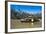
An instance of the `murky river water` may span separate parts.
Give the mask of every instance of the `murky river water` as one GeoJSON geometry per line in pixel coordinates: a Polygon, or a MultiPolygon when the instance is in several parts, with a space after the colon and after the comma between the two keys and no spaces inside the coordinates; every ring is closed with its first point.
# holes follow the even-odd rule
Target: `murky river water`
{"type": "Polygon", "coordinates": [[[38,28],[42,26],[42,21],[31,23],[33,22],[22,22],[19,20],[11,20],[11,29],[15,29],[22,28],[38,28]]]}

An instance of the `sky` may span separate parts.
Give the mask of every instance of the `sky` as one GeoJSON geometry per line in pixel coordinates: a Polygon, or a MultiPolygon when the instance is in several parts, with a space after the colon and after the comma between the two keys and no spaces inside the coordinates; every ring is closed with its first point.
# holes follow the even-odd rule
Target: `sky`
{"type": "Polygon", "coordinates": [[[11,9],[14,10],[21,10],[22,12],[33,13],[33,14],[36,13],[40,13],[42,10],[42,6],[33,6],[29,5],[31,6],[27,5],[11,5],[11,9]]]}

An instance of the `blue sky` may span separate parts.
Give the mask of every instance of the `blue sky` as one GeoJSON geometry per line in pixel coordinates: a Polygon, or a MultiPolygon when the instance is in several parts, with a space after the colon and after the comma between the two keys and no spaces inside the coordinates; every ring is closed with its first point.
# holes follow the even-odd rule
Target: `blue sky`
{"type": "Polygon", "coordinates": [[[23,5],[11,5],[11,9],[14,10],[19,10],[19,8],[22,12],[33,13],[38,13],[42,11],[42,6],[35,6],[23,5]]]}

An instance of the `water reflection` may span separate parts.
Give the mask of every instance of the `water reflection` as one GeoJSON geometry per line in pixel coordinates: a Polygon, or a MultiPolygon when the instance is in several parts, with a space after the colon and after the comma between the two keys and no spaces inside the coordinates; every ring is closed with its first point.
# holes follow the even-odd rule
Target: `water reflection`
{"type": "Polygon", "coordinates": [[[28,23],[28,21],[24,22],[22,22],[19,20],[12,20],[11,27],[12,29],[19,28],[37,28],[42,26],[42,21],[33,22],[29,21],[28,23]]]}

